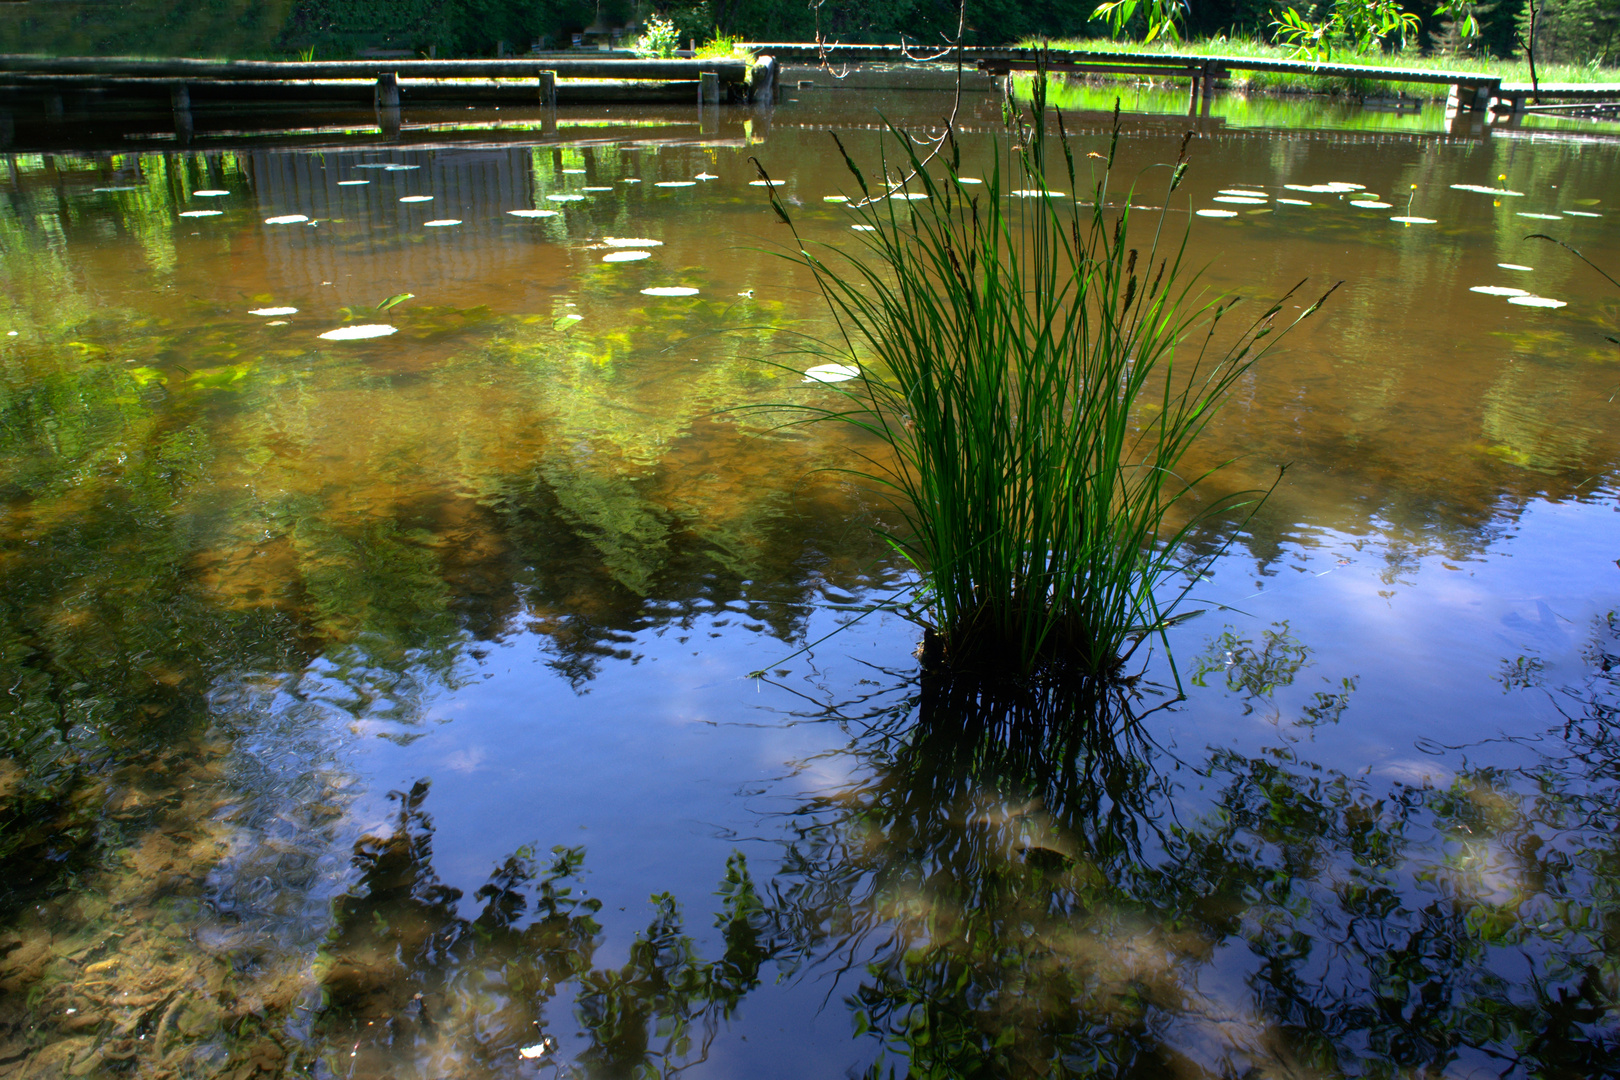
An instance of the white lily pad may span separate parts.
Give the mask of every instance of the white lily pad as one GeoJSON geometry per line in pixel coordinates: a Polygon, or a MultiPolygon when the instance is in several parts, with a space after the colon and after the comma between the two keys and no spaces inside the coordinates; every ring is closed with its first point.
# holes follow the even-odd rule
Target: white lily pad
{"type": "Polygon", "coordinates": [[[610,263],[626,262],[643,260],[651,257],[651,253],[647,251],[613,251],[603,256],[602,261],[610,263]]]}
{"type": "Polygon", "coordinates": [[[1530,295],[1527,290],[1503,286],[1486,285],[1470,287],[1470,291],[1494,296],[1521,297],[1530,295]]]}
{"type": "Polygon", "coordinates": [[[559,216],[559,211],[540,209],[518,209],[507,211],[510,216],[516,216],[526,218],[546,218],[559,216]]]}
{"type": "Polygon", "coordinates": [[[628,184],[638,184],[642,183],[642,180],[638,178],[626,178],[621,180],[621,183],[628,184]]]}
{"type": "Polygon", "coordinates": [[[401,197],[398,201],[402,203],[420,203],[433,201],[434,197],[430,195],[414,195],[410,196],[401,197]]]}
{"type": "Polygon", "coordinates": [[[1360,208],[1369,209],[1379,209],[1390,208],[1392,204],[1383,201],[1363,199],[1350,200],[1350,205],[1360,208]]]}
{"type": "Polygon", "coordinates": [[[669,286],[665,287],[652,287],[639,290],[644,295],[659,297],[686,297],[696,295],[700,292],[697,288],[680,286],[669,286]]]}
{"type": "Polygon", "coordinates": [[[748,182],[750,186],[763,187],[773,187],[785,185],[786,180],[774,179],[771,180],[761,179],[748,182]]]}
{"type": "Polygon", "coordinates": [[[390,168],[387,163],[373,162],[375,163],[364,163],[356,164],[353,168],[362,169],[374,169],[378,170],[390,168]]]}
{"type": "Polygon", "coordinates": [[[664,241],[647,238],[634,238],[604,237],[602,242],[609,247],[620,248],[641,248],[662,246],[664,241]]]}
{"type": "Polygon", "coordinates": [[[406,171],[417,170],[421,166],[409,164],[388,164],[383,166],[385,171],[406,171]]]}
{"type": "Polygon", "coordinates": [[[1562,220],[1562,214],[1551,214],[1532,212],[1517,212],[1517,216],[1541,220],[1562,220]]]}
{"type": "Polygon", "coordinates": [[[1220,195],[1238,197],[1259,198],[1263,199],[1268,198],[1267,192],[1245,189],[1222,189],[1219,193],[1220,195]]]}
{"type": "Polygon", "coordinates": [[[1020,189],[1008,193],[1013,197],[1025,198],[1057,195],[1058,193],[1053,191],[1042,189],[1020,189]]]}
{"type": "Polygon", "coordinates": [[[462,224],[462,219],[437,219],[424,222],[424,227],[448,227],[462,224]]]}
{"type": "Polygon", "coordinates": [[[386,324],[360,324],[337,328],[318,335],[321,339],[337,341],[359,340],[383,337],[394,334],[397,330],[394,326],[386,324]]]}
{"type": "Polygon", "coordinates": [[[276,320],[272,320],[263,324],[266,326],[286,326],[291,324],[286,320],[278,319],[276,320]]]}
{"type": "Polygon", "coordinates": [[[548,1054],[551,1048],[549,1043],[545,1041],[528,1046],[521,1047],[517,1050],[521,1059],[528,1060],[536,1060],[548,1054]]]}
{"type": "Polygon", "coordinates": [[[337,182],[337,186],[358,186],[369,185],[370,180],[345,180],[337,182]]]}
{"type": "Polygon", "coordinates": [[[956,182],[960,184],[971,185],[979,185],[983,183],[982,179],[966,177],[957,177],[956,182]]]}
{"type": "Polygon", "coordinates": [[[1565,215],[1592,218],[1601,218],[1603,214],[1589,211],[1571,210],[1562,211],[1565,215]]]}
{"type": "Polygon", "coordinates": [[[1437,220],[1424,217],[1403,215],[1401,216],[1393,216],[1389,219],[1393,222],[1409,225],[1416,224],[1436,224],[1437,220]]]}
{"type": "Polygon", "coordinates": [[[664,181],[662,182],[656,182],[654,186],[662,188],[682,188],[696,186],[696,181],[664,181]]]}
{"type": "Polygon", "coordinates": [[[581,190],[588,193],[610,192],[614,189],[609,186],[584,186],[581,190]]]}
{"type": "Polygon", "coordinates": [[[1307,206],[1314,205],[1311,201],[1299,199],[1278,197],[1275,201],[1280,204],[1287,205],[1307,206]]]}
{"type": "Polygon", "coordinates": [[[1521,306],[1554,309],[1567,306],[1567,302],[1528,294],[1509,298],[1509,303],[1521,306]]]}
{"type": "Polygon", "coordinates": [[[269,224],[273,225],[303,223],[310,220],[306,215],[298,214],[291,214],[272,217],[264,219],[265,224],[269,224]]]}
{"type": "Polygon", "coordinates": [[[1220,195],[1213,198],[1213,201],[1222,203],[1252,205],[1262,205],[1270,201],[1265,197],[1257,198],[1248,196],[1220,195]]]}
{"type": "Polygon", "coordinates": [[[1528,272],[1533,271],[1533,267],[1527,265],[1506,263],[1498,263],[1497,266],[1504,269],[1528,272]]]}
{"type": "Polygon", "coordinates": [[[544,197],[549,201],[560,202],[568,202],[583,201],[586,196],[579,194],[548,194],[544,197]]]}
{"type": "Polygon", "coordinates": [[[871,232],[877,231],[875,226],[863,224],[857,224],[850,226],[854,231],[871,232]]]}
{"type": "Polygon", "coordinates": [[[1201,209],[1194,212],[1196,216],[1212,218],[1234,218],[1239,214],[1235,211],[1220,209],[1201,209]]]}
{"type": "Polygon", "coordinates": [[[196,190],[192,193],[194,197],[224,197],[230,194],[229,190],[213,189],[196,190]]]}
{"type": "Polygon", "coordinates": [[[831,203],[846,203],[849,201],[848,196],[840,195],[823,196],[822,202],[831,203]]]}
{"type": "Polygon", "coordinates": [[[300,310],[295,307],[266,307],[268,308],[253,309],[249,311],[249,314],[266,317],[273,317],[293,314],[300,310]]]}
{"type": "Polygon", "coordinates": [[[1451,184],[1451,189],[1467,191],[1495,196],[1523,197],[1525,193],[1508,189],[1487,187],[1482,185],[1466,184],[1451,184]]]}
{"type": "Polygon", "coordinates": [[[891,200],[910,201],[926,200],[930,197],[925,193],[897,192],[890,195],[891,200]]]}
{"type": "Polygon", "coordinates": [[[706,181],[718,179],[718,175],[711,174],[704,172],[696,175],[695,179],[701,181],[706,181]]]}
{"type": "Polygon", "coordinates": [[[860,370],[857,366],[840,364],[815,365],[806,370],[802,381],[806,383],[836,383],[850,380],[860,376],[860,370]]]}
{"type": "Polygon", "coordinates": [[[217,210],[190,210],[180,212],[178,216],[184,218],[197,218],[211,216],[219,216],[223,214],[223,211],[217,210]]]}

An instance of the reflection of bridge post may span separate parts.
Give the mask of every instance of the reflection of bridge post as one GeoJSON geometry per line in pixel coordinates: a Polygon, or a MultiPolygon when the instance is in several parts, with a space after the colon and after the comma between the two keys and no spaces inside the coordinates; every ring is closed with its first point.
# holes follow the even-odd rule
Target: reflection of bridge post
{"type": "Polygon", "coordinates": [[[396,72],[384,72],[378,74],[374,95],[378,126],[384,136],[391,139],[397,139],[401,131],[400,91],[396,72]]]}
{"type": "Polygon", "coordinates": [[[700,105],[700,135],[711,135],[718,134],[720,110],[719,105],[700,105]]]}
{"type": "Polygon", "coordinates": [[[13,117],[9,109],[0,109],[0,148],[9,148],[13,143],[15,136],[15,127],[13,117]]]}

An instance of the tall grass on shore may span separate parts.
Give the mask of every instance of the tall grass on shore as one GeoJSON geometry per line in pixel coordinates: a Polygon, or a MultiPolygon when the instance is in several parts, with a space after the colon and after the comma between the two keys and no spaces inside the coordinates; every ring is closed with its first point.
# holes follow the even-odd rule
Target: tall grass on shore
{"type": "MultiPolygon", "coordinates": [[[[905,523],[888,538],[919,571],[923,584],[910,609],[925,627],[924,666],[963,673],[1116,677],[1138,644],[1165,629],[1192,578],[1183,578],[1182,542],[1200,523],[1254,499],[1254,492],[1193,506],[1189,494],[1208,474],[1184,477],[1177,469],[1228,393],[1276,339],[1276,320],[1294,289],[1220,347],[1235,300],[1200,301],[1186,259],[1186,233],[1168,239],[1162,208],[1143,244],[1134,235],[1131,189],[1121,193],[1111,181],[1119,120],[1101,168],[1085,170],[1057,116],[1047,114],[1044,79],[1037,79],[1027,116],[1007,110],[1007,137],[982,184],[964,183],[955,141],[926,163],[907,133],[890,128],[899,159],[882,163],[883,176],[898,165],[905,182],[874,183],[843,153],[860,198],[851,202],[863,251],[797,240],[790,258],[813,272],[841,335],[812,351],[860,375],[803,404],[813,418],[846,422],[881,439],[893,455],[871,454],[859,474],[890,498],[905,523]]],[[[1187,166],[1183,158],[1169,170],[1166,195],[1175,190],[1187,166]]],[[[792,215],[773,190],[772,207],[792,227],[792,215]]]]}

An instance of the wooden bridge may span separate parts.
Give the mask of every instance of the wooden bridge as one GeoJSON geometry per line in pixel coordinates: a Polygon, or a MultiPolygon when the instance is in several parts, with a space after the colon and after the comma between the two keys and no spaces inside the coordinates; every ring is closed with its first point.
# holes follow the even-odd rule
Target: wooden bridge
{"type": "MultiPolygon", "coordinates": [[[[1201,97],[1206,107],[1215,80],[1228,79],[1233,71],[1267,72],[1332,77],[1370,82],[1443,85],[1448,87],[1448,108],[1460,111],[1506,110],[1521,113],[1533,91],[1529,85],[1504,84],[1499,77],[1481,72],[1448,72],[1387,66],[1263,58],[1067,50],[1003,49],[968,49],[962,51],[962,62],[994,76],[1044,66],[1047,70],[1061,73],[1189,78],[1191,86],[1189,110],[1196,111],[1201,97]]],[[[773,56],[780,62],[843,64],[914,62],[919,59],[954,64],[956,52],[887,45],[818,45],[797,43],[748,43],[738,47],[773,56]]],[[[1538,94],[1544,99],[1579,103],[1620,102],[1620,84],[1542,84],[1538,94]]]]}

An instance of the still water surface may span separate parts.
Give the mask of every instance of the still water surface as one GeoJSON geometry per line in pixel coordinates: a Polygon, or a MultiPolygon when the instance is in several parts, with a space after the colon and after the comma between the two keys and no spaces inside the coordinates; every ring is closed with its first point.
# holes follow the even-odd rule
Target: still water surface
{"type": "MultiPolygon", "coordinates": [[[[763,405],[832,394],[793,372],[795,335],[829,331],[814,294],[772,250],[783,241],[747,158],[761,158],[810,238],[855,244],[829,128],[875,159],[877,116],[937,123],[946,97],[807,93],[772,117],[724,113],[715,132],[651,110],[577,115],[556,140],[441,131],[433,144],[7,156],[0,212],[0,716],[0,1076],[840,1076],[1603,1076],[1620,1060],[1619,516],[1619,292],[1538,231],[1620,269],[1620,143],[1555,131],[1451,134],[1437,120],[1260,101],[1207,126],[1169,213],[1213,290],[1271,297],[1302,279],[1345,282],[1327,309],[1254,372],[1211,431],[1206,461],[1239,455],[1222,488],[1284,480],[1194,590],[1206,611],[1171,634],[1186,700],[1162,652],[1148,660],[1135,702],[1100,709],[1115,739],[1077,740],[1039,722],[1088,710],[1079,702],[972,700],[917,681],[911,625],[880,614],[792,655],[910,580],[870,531],[882,508],[836,472],[860,446],[763,405]],[[1518,306],[1474,286],[1517,289],[1567,306],[1518,306]],[[367,324],[393,333],[348,341],[320,335],[367,324]]],[[[1120,166],[1155,206],[1186,122],[1127,115],[1120,166]]],[[[996,104],[970,101],[965,158],[987,162],[996,104]]],[[[1105,151],[1107,119],[1076,101],[1079,150],[1105,151]]]]}

